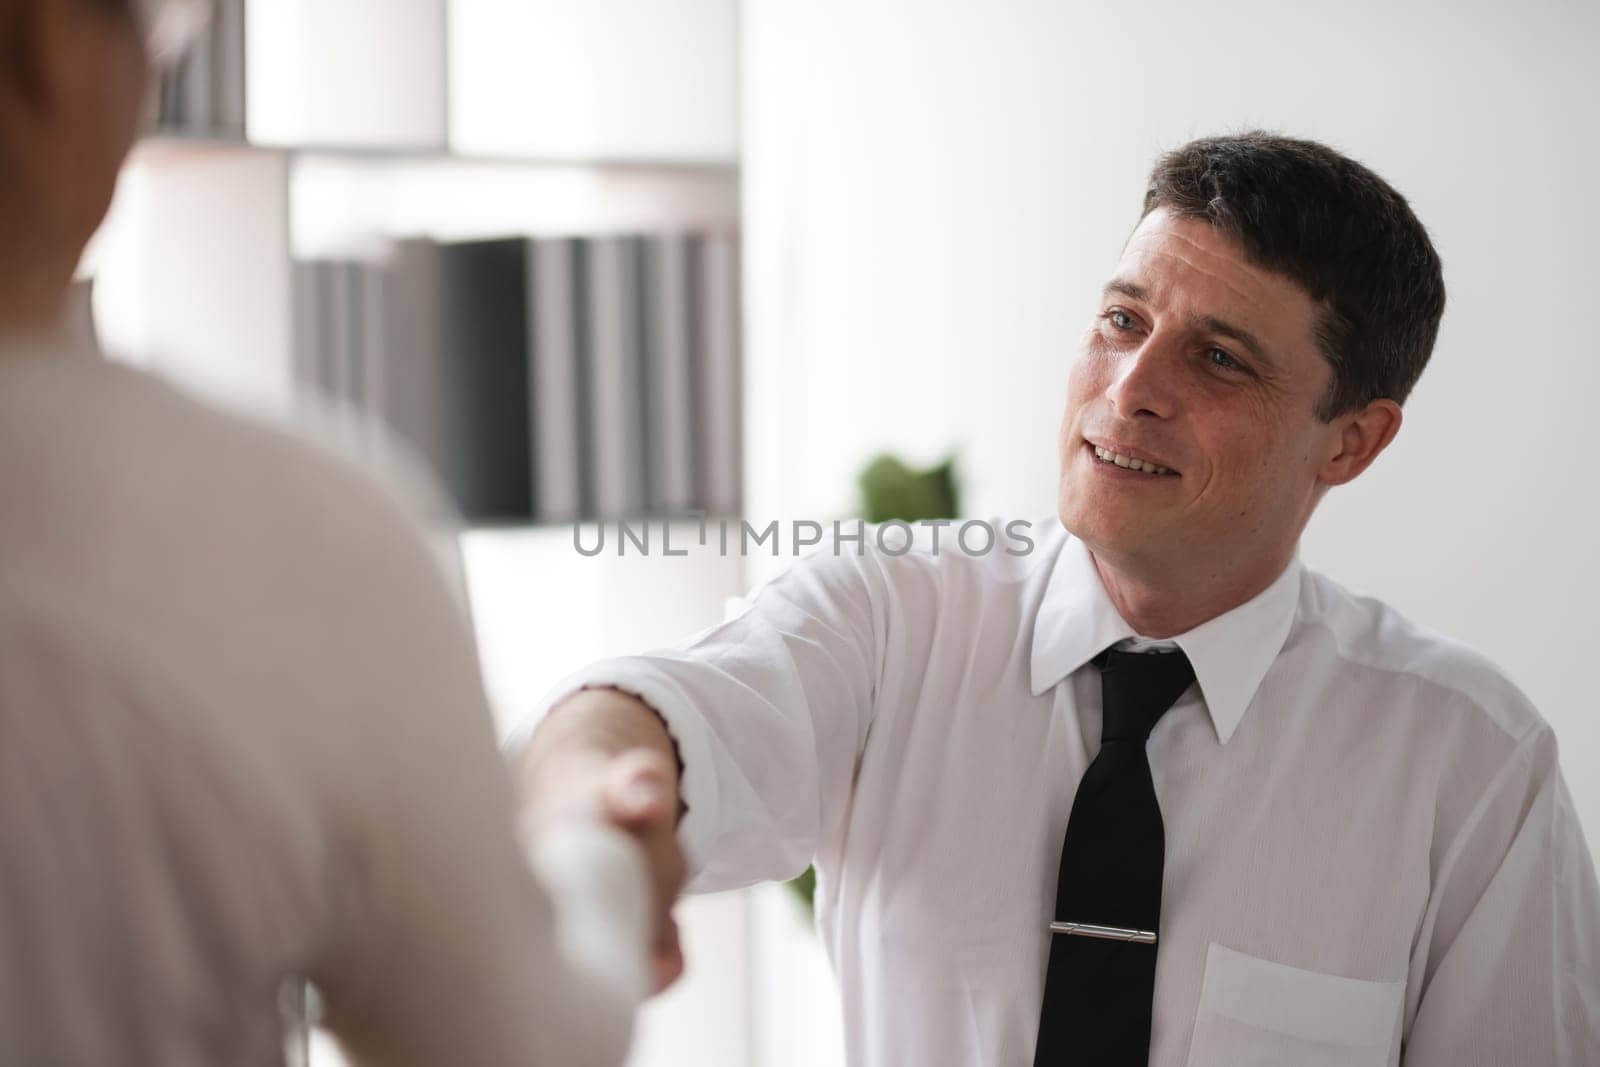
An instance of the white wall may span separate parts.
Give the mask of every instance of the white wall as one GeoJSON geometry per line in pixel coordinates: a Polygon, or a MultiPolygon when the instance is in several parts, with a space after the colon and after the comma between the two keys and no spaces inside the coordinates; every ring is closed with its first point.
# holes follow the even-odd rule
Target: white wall
{"type": "Polygon", "coordinates": [[[1485,4],[1075,3],[1047,0],[745,1],[744,29],[749,441],[747,501],[754,516],[834,514],[850,506],[854,472],[875,447],[893,447],[922,459],[959,445],[972,514],[1042,515],[1054,511],[1055,434],[1068,365],[1096,294],[1136,219],[1143,179],[1157,151],[1202,134],[1260,125],[1326,141],[1371,164],[1409,197],[1440,247],[1451,297],[1439,344],[1395,447],[1359,483],[1330,497],[1305,539],[1304,557],[1354,587],[1379,594],[1421,621],[1483,649],[1512,673],[1558,730],[1567,775],[1594,845],[1600,845],[1600,731],[1590,667],[1600,593],[1591,453],[1600,449],[1592,407],[1600,390],[1600,356],[1592,323],[1600,217],[1594,194],[1600,7],[1575,0],[1485,4]]]}

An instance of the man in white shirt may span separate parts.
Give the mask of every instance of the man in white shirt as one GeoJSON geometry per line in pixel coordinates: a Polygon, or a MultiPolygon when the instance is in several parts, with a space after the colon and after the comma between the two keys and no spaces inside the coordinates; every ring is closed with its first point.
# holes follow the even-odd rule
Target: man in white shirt
{"type": "MultiPolygon", "coordinates": [[[[464,607],[411,516],[393,499],[341,463],[282,434],[215,414],[156,381],[59,342],[54,329],[83,246],[106,212],[119,166],[136,130],[148,64],[133,0],[0,0],[0,1064],[195,1067],[283,1064],[287,1028],[281,1001],[309,977],[326,1000],[326,1025],[360,1064],[584,1067],[621,1062],[639,989],[602,964],[644,956],[644,925],[601,960],[607,914],[563,912],[535,880],[518,839],[511,777],[496,748],[464,607]],[[586,937],[567,938],[575,913],[586,937]]],[[[652,827],[670,834],[669,767],[635,754],[606,770],[576,769],[563,795],[597,805],[648,843],[652,827]]],[[[612,856],[618,923],[631,894],[644,909],[643,862],[624,842],[612,856]]],[[[585,873],[550,851],[549,821],[529,839],[551,884],[580,884],[585,873]]],[[[565,828],[597,812],[552,815],[565,828]]]]}
{"type": "Polygon", "coordinates": [[[1494,665],[1301,565],[1295,545],[1322,494],[1359,476],[1396,436],[1402,404],[1430,356],[1445,301],[1439,258],[1405,200],[1370,170],[1318,144],[1258,133],[1195,141],[1164,157],[1072,371],[1061,435],[1060,518],[982,553],[874,537],[825,549],[767,585],[744,614],[671,650],[593,665],[557,688],[522,760],[536,781],[576,754],[646,744],[680,756],[681,841],[695,890],[793,876],[815,859],[819,926],[842,982],[849,1061],[858,1067],[1094,1064],[1472,1067],[1600,1063],[1600,892],[1546,723],[1494,665]]]}

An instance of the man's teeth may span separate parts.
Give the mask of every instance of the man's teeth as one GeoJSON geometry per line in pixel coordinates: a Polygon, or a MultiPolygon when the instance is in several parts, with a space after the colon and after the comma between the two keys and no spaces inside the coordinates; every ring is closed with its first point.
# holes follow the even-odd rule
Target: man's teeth
{"type": "Polygon", "coordinates": [[[1143,461],[1124,456],[1095,445],[1094,452],[1101,461],[1112,463],[1120,467],[1156,474],[1173,474],[1172,470],[1143,461]]]}

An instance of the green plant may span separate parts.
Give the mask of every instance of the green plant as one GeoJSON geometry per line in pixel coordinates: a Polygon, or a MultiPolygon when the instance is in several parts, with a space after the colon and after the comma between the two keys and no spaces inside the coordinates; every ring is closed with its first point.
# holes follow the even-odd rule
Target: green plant
{"type": "Polygon", "coordinates": [[[814,867],[808,867],[802,874],[787,883],[788,887],[797,895],[809,912],[814,912],[814,902],[816,886],[816,872],[814,867]]]}
{"type": "Polygon", "coordinates": [[[862,515],[868,522],[879,523],[894,520],[913,522],[929,519],[955,518],[959,514],[958,491],[954,475],[954,457],[948,458],[939,464],[924,470],[914,470],[894,455],[884,454],[873,459],[858,476],[862,515]]]}

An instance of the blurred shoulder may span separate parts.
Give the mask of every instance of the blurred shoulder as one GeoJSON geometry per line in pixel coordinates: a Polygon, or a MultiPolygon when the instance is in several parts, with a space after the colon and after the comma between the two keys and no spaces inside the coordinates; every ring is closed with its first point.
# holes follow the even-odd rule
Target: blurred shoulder
{"type": "Polygon", "coordinates": [[[402,459],[360,468],[329,433],[311,434],[269,415],[205,403],[148,374],[76,352],[0,361],[0,435],[7,442],[0,477],[11,500],[28,500],[30,518],[0,524],[13,547],[30,545],[45,554],[71,540],[84,552],[128,553],[129,563],[191,560],[196,568],[212,565],[265,577],[289,567],[358,574],[386,562],[389,571],[405,571],[425,558],[435,567],[445,557],[427,541],[421,522],[446,515],[427,478],[402,459]]]}

